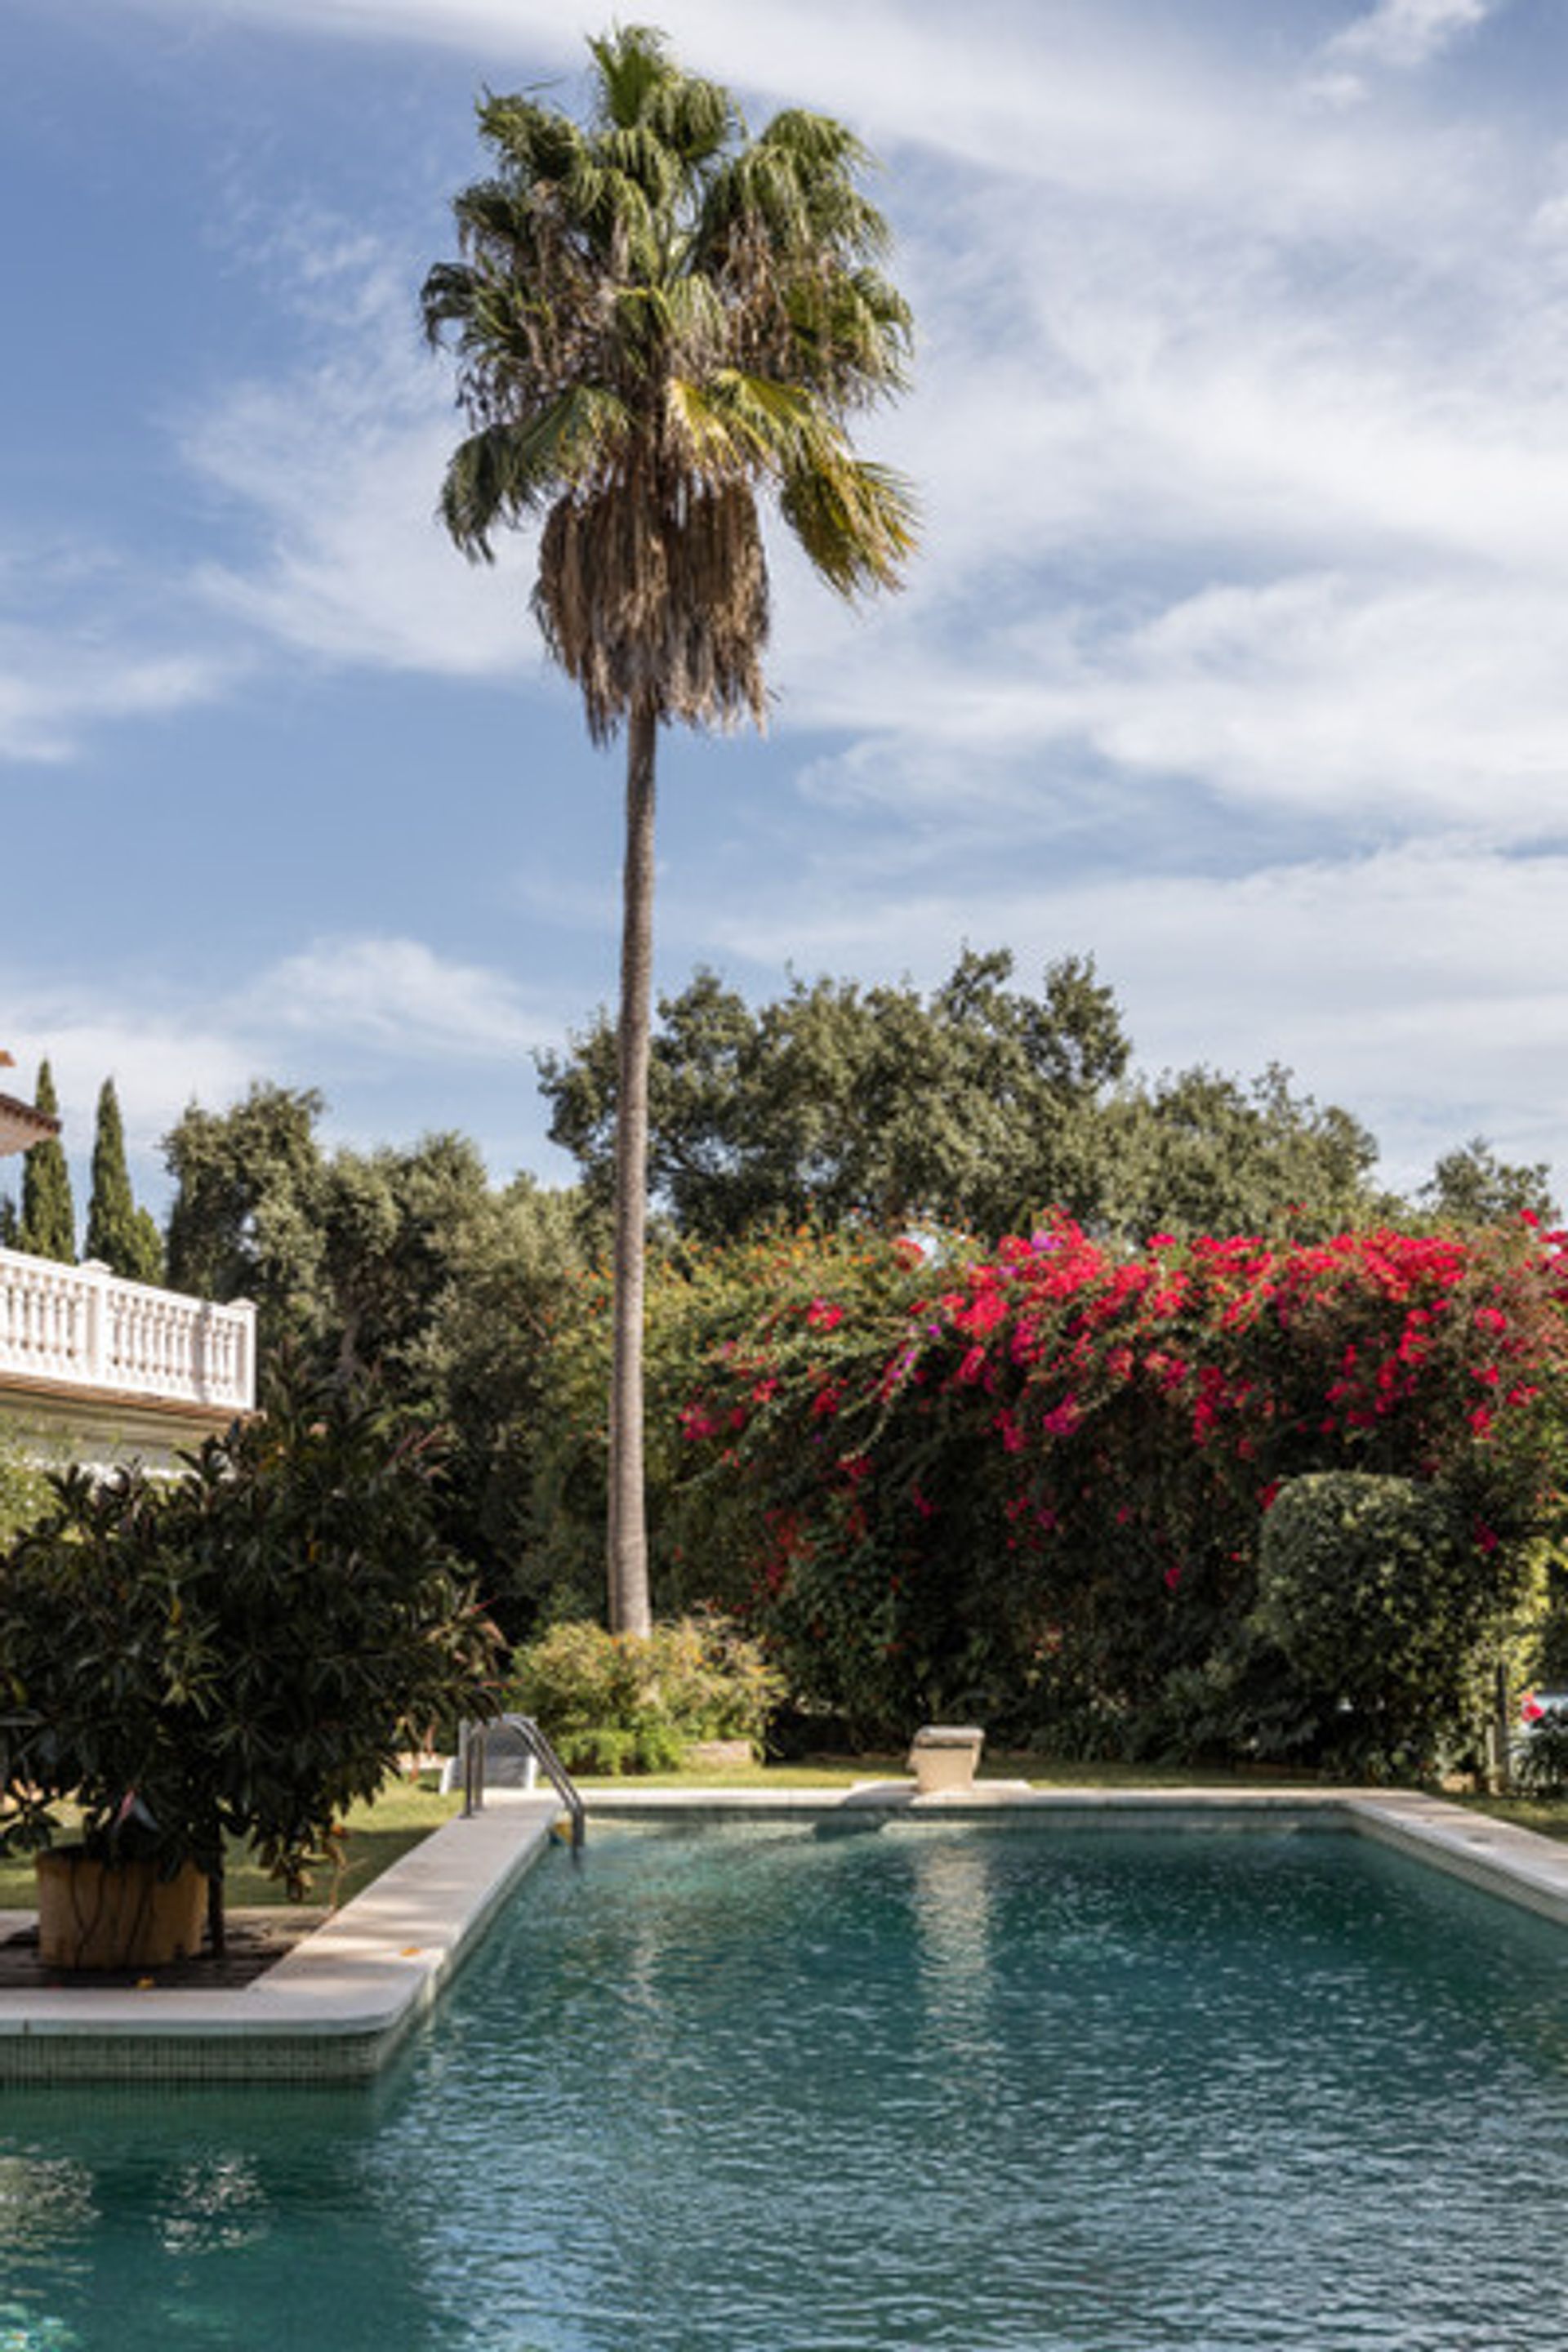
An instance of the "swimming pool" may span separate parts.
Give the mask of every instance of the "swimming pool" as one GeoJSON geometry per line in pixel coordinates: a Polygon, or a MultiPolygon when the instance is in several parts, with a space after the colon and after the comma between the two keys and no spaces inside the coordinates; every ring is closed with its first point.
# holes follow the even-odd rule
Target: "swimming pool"
{"type": "Polygon", "coordinates": [[[538,1864],[437,2018],[373,2090],[8,2091],[0,2108],[0,2347],[125,2352],[174,2346],[433,2352],[886,2352],[901,2346],[982,2352],[1264,2352],[1285,2347],[1445,2352],[1568,2341],[1559,2254],[1568,2171],[1568,1946],[1561,1930],[1345,1833],[997,1831],[900,1822],[876,1835],[819,1839],[804,1826],[597,1832],[580,1873],[559,1853],[538,1864]]]}

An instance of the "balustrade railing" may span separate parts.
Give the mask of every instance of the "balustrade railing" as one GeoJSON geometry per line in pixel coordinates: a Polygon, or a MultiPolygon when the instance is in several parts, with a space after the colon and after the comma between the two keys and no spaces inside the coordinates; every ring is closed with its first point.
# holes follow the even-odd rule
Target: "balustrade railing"
{"type": "Polygon", "coordinates": [[[255,1308],[247,1300],[223,1306],[124,1280],[96,1265],[70,1266],[38,1256],[0,1249],[0,1381],[8,1375],[153,1401],[192,1403],[238,1412],[252,1409],[255,1393],[255,1308]]]}

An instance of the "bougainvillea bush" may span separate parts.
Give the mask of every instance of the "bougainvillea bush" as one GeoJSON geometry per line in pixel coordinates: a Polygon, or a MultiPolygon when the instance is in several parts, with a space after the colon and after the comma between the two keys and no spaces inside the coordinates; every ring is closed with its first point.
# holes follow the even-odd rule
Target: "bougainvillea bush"
{"type": "MultiPolygon", "coordinates": [[[[651,1257],[647,1269],[645,1352],[646,1445],[652,1580],[657,1613],[668,1619],[689,1608],[753,1608],[765,1566],[766,1533],[776,1518],[769,1485],[783,1470],[753,1454],[759,1401],[737,1372],[754,1355],[767,1360],[781,1395],[807,1394],[830,1360],[841,1380],[874,1391],[882,1360],[901,1339],[923,1285],[921,1251],[866,1235],[805,1229],[726,1244],[682,1244],[651,1257]],[[709,1366],[736,1390],[710,1417],[698,1398],[709,1366]],[[813,1302],[829,1291],[836,1304],[814,1313],[813,1302]]],[[[595,1615],[603,1608],[606,1435],[604,1412],[609,1356],[611,1289],[608,1269],[596,1269],[566,1288],[554,1315],[546,1385],[531,1442],[533,1475],[531,1540],[513,1580],[541,1625],[595,1615]]],[[[818,1422],[806,1433],[805,1492],[816,1496],[823,1465],[837,1458],[837,1434],[818,1422]]]]}
{"type": "Polygon", "coordinates": [[[1154,1239],[1137,1255],[1115,1255],[1062,1220],[981,1258],[947,1244],[799,1240],[741,1280],[731,1267],[684,1324],[679,1349],[692,1375],[679,1404],[660,1393],[661,1510],[668,1538],[721,1528],[726,1601],[744,1603],[799,1693],[869,1736],[900,1736],[921,1717],[974,1714],[998,1730],[1110,1753],[1216,1743],[1241,1751],[1327,1757],[1344,1696],[1297,1674],[1255,1623],[1261,1530],[1286,1482],[1325,1470],[1375,1474],[1432,1489],[1473,1589],[1452,1622],[1468,1651],[1493,1641],[1520,1609],[1535,1552],[1555,1526],[1564,1388],[1563,1237],[1539,1234],[1359,1232],[1321,1242],[1154,1239]]]}

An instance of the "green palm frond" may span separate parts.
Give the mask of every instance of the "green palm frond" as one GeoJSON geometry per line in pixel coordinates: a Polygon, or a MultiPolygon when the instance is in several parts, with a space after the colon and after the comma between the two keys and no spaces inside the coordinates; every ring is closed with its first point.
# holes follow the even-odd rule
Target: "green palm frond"
{"type": "Polygon", "coordinates": [[[783,514],[817,572],[841,594],[851,599],[870,590],[900,586],[904,565],[918,547],[919,509],[910,484],[890,468],[822,450],[816,464],[803,466],[784,483],[780,502],[783,514]]]}
{"type": "Polygon", "coordinates": [[[788,470],[805,419],[798,392],[723,370],[703,382],[671,376],[667,386],[667,404],[671,425],[694,469],[707,479],[753,478],[760,475],[782,479],[788,470]]]}
{"type": "Polygon", "coordinates": [[[544,511],[563,490],[612,471],[626,439],[630,420],[620,400],[601,386],[584,385],[571,388],[535,415],[521,420],[492,423],[461,442],[448,464],[440,499],[440,513],[453,540],[472,561],[493,562],[492,536],[497,528],[544,511]]]}
{"type": "Polygon", "coordinates": [[[605,132],[647,128],[688,173],[697,169],[720,151],[739,128],[740,117],[729,92],[720,85],[681,72],[674,63],[665,37],[653,27],[631,26],[588,44],[597,69],[595,120],[605,132]]]}
{"type": "Polygon", "coordinates": [[[616,28],[610,36],[588,40],[588,47],[596,67],[595,115],[603,129],[628,128],[639,122],[655,91],[675,72],[667,37],[654,26],[634,26],[616,28]]]}
{"type": "Polygon", "coordinates": [[[788,109],[777,113],[759,134],[757,144],[789,152],[816,177],[836,176],[847,182],[856,173],[873,167],[876,159],[851,130],[837,119],[806,110],[788,109]]]}
{"type": "Polygon", "coordinates": [[[498,527],[544,514],[536,605],[550,649],[581,685],[595,735],[607,733],[634,705],[692,721],[763,714],[760,661],[768,604],[755,499],[770,492],[822,577],[846,596],[897,583],[916,541],[914,496],[899,475],[855,457],[845,420],[906,383],[911,340],[910,310],[880,269],[888,227],[858,184],[871,160],[855,132],[826,116],[789,109],[752,139],[728,91],[679,70],[662,35],[635,25],[592,42],[594,108],[581,124],[531,95],[484,98],[478,113],[492,166],[454,205],[461,256],[429,271],[422,294],[426,334],[457,358],[458,400],[471,428],[449,463],[439,510],[458,547],[485,561],[498,527]]]}
{"type": "Polygon", "coordinates": [[[583,132],[570,118],[525,96],[497,96],[488,92],[476,110],[479,131],[520,184],[558,184],[568,178],[585,144],[583,132]]]}

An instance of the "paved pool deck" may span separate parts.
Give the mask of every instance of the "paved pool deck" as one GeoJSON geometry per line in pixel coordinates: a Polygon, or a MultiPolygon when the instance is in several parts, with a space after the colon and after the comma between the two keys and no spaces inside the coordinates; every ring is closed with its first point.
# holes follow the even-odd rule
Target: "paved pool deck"
{"type": "MultiPolygon", "coordinates": [[[[366,2081],[383,2067],[482,1936],[495,1911],[546,1846],[563,1816],[552,1794],[489,1790],[479,1813],[449,1821],[249,1985],[236,1989],[67,1987],[0,1991],[0,2085],[107,2082],[156,2084],[250,2081],[320,2084],[366,2081]]],[[[1568,1846],[1429,1795],[1379,1790],[1277,1789],[1040,1790],[1017,1782],[977,1782],[972,1790],[921,1798],[910,1780],[883,1780],[835,1789],[584,1789],[591,1832],[595,1822],[686,1823],[783,1819],[865,1832],[902,1821],[984,1822],[993,1828],[1345,1831],[1370,1837],[1568,1927],[1568,1846]]],[[[0,1933],[27,1915],[0,1914],[0,1933]]]]}

